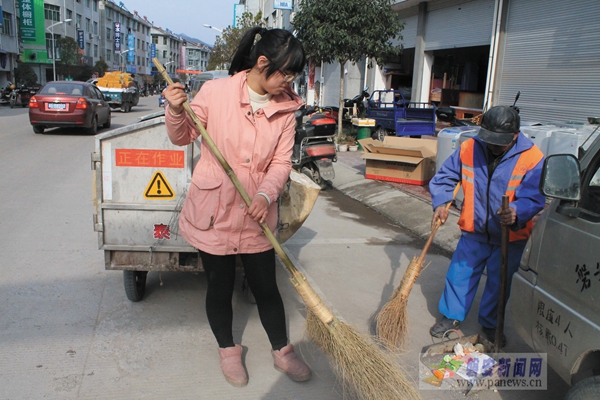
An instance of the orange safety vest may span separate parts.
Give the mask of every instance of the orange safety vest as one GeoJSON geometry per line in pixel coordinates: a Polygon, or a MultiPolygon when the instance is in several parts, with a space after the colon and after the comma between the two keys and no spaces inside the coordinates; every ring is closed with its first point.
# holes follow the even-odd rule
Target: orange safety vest
{"type": "MultiPolygon", "coordinates": [[[[460,217],[458,223],[462,231],[475,232],[475,198],[474,183],[475,179],[474,160],[474,152],[475,140],[471,139],[463,143],[460,150],[460,157],[462,165],[461,172],[462,176],[461,180],[464,194],[464,199],[460,217]]],[[[534,168],[543,158],[543,153],[535,145],[521,153],[514,167],[506,189],[505,193],[509,198],[509,203],[514,200],[516,191],[528,171],[534,168]]],[[[531,234],[533,226],[533,220],[527,222],[525,227],[517,231],[510,231],[510,242],[528,239],[531,234]]]]}

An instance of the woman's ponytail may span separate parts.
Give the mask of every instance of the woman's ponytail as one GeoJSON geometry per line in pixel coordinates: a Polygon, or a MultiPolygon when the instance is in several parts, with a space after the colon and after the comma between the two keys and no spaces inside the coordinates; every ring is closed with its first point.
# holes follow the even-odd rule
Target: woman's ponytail
{"type": "Polygon", "coordinates": [[[267,29],[263,27],[254,27],[246,31],[242,37],[232,60],[229,70],[229,75],[234,75],[235,73],[254,67],[251,63],[250,56],[252,48],[255,42],[255,38],[257,34],[264,35],[267,29]]]}
{"type": "Polygon", "coordinates": [[[245,32],[236,51],[230,66],[229,74],[233,75],[241,71],[253,68],[257,64],[259,56],[264,56],[270,61],[266,69],[266,76],[269,77],[277,71],[288,71],[292,73],[301,73],[305,66],[306,60],[304,51],[300,42],[288,31],[281,29],[269,29],[262,27],[254,27],[245,32]],[[256,35],[260,35],[260,40],[256,40],[256,35]]]}

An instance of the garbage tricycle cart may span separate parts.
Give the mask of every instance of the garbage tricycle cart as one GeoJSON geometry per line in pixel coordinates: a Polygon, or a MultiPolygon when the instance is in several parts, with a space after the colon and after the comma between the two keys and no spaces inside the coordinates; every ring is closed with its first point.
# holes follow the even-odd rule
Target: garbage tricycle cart
{"type": "Polygon", "coordinates": [[[113,130],[96,137],[96,149],[92,156],[92,169],[94,173],[94,230],[98,232],[99,248],[104,251],[106,270],[123,270],[125,292],[130,301],[140,301],[144,295],[146,279],[148,271],[202,271],[202,266],[197,250],[188,244],[177,232],[179,214],[191,177],[193,168],[200,155],[198,141],[185,147],[176,146],[171,143],[168,137],[163,116],[113,130]]]}

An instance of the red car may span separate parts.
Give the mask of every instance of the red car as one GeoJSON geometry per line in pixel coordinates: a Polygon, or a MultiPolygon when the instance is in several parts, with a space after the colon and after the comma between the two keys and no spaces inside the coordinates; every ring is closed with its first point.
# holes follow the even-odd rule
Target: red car
{"type": "Polygon", "coordinates": [[[35,133],[43,133],[46,128],[55,127],[81,127],[86,129],[87,133],[95,135],[99,126],[108,129],[111,125],[111,110],[102,93],[96,86],[90,83],[75,81],[52,81],[43,86],[29,101],[29,119],[35,133]]]}

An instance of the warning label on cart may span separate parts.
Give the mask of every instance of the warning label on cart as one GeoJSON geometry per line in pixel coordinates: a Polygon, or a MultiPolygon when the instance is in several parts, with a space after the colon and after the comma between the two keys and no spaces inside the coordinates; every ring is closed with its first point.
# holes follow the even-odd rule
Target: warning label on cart
{"type": "Polygon", "coordinates": [[[181,150],[164,150],[142,149],[115,149],[115,165],[118,167],[137,167],[180,168],[184,168],[185,162],[185,153],[181,150]]]}
{"type": "Polygon", "coordinates": [[[153,176],[148,185],[143,196],[147,199],[152,200],[166,200],[173,199],[175,195],[169,184],[160,171],[157,171],[153,176]]]}

